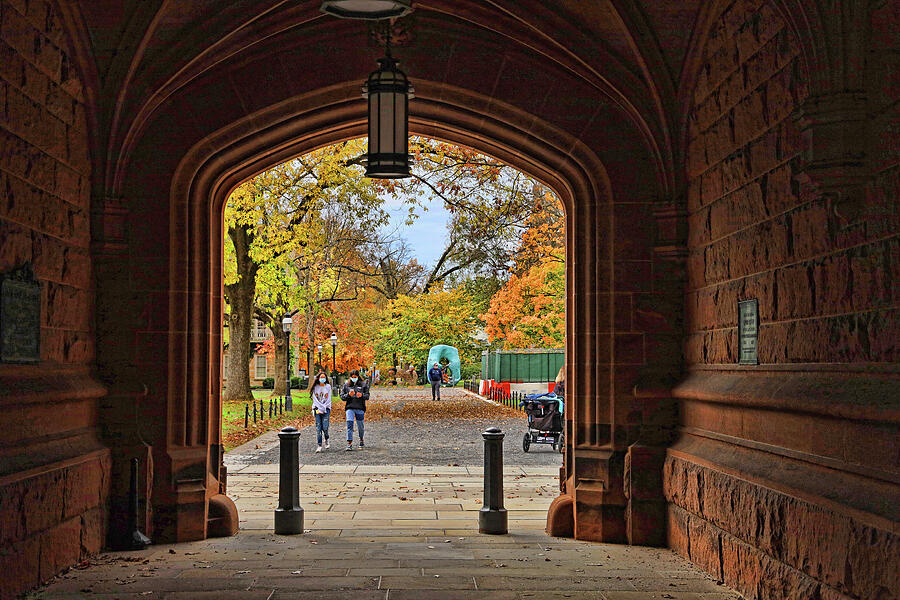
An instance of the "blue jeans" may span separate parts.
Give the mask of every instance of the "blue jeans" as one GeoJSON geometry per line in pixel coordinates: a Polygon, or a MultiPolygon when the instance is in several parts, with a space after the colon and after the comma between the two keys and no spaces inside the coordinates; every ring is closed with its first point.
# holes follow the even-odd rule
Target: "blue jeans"
{"type": "Polygon", "coordinates": [[[347,441],[352,443],[353,435],[353,424],[355,419],[357,425],[358,432],[361,440],[364,438],[364,417],[365,411],[357,409],[346,409],[347,435],[347,441]]]}
{"type": "Polygon", "coordinates": [[[329,438],[329,436],[328,429],[329,431],[330,409],[323,414],[315,413],[315,419],[317,438],[317,445],[322,446],[323,435],[326,442],[329,438]]]}

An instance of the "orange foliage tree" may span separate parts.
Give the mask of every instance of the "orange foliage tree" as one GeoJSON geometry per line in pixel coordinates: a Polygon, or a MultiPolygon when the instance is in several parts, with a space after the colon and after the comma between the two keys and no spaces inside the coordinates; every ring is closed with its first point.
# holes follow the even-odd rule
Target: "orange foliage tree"
{"type": "Polygon", "coordinates": [[[557,347],[563,346],[565,333],[565,257],[564,244],[565,220],[561,204],[555,197],[548,193],[536,202],[536,209],[528,218],[528,229],[523,233],[519,248],[514,258],[514,268],[508,281],[491,299],[489,310],[482,317],[485,321],[485,330],[491,343],[502,342],[506,347],[517,348],[557,347]]]}

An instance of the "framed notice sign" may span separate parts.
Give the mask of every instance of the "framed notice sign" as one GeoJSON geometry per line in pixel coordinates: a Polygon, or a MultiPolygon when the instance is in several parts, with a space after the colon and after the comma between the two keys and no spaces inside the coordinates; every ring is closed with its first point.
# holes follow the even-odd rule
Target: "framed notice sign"
{"type": "Polygon", "coordinates": [[[758,334],[759,330],[758,301],[757,299],[738,301],[738,342],[739,364],[755,365],[759,364],[758,357],[758,334]]]}
{"type": "Polygon", "coordinates": [[[20,269],[0,276],[0,362],[9,363],[38,363],[40,358],[41,285],[35,279],[30,265],[26,265],[20,269]]]}

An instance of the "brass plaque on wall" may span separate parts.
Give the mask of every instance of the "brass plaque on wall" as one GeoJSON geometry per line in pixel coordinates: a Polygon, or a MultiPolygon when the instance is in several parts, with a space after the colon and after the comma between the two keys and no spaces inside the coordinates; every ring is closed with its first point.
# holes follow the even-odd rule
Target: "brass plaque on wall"
{"type": "Polygon", "coordinates": [[[4,275],[0,284],[0,361],[8,363],[35,363],[40,361],[40,327],[41,305],[41,284],[34,279],[30,266],[27,265],[21,269],[4,275]]]}
{"type": "Polygon", "coordinates": [[[759,324],[758,301],[757,299],[738,301],[738,342],[739,364],[754,365],[759,364],[758,357],[758,344],[759,324]]]}

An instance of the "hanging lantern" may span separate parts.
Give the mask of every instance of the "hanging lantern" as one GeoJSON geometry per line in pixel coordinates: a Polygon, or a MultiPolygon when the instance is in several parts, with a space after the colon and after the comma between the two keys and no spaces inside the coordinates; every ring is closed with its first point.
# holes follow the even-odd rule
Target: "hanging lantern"
{"type": "Polygon", "coordinates": [[[372,20],[399,17],[404,15],[411,11],[411,0],[323,0],[320,10],[324,13],[343,18],[368,19],[372,20]]]}
{"type": "Polygon", "coordinates": [[[408,145],[408,100],[413,97],[413,89],[404,73],[399,70],[397,61],[391,56],[389,43],[384,58],[378,59],[380,67],[370,75],[363,89],[363,97],[368,99],[368,147],[366,177],[379,179],[389,179],[410,177],[408,145]]]}

